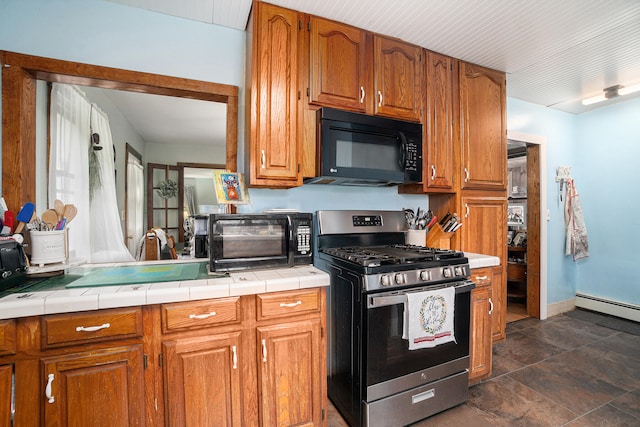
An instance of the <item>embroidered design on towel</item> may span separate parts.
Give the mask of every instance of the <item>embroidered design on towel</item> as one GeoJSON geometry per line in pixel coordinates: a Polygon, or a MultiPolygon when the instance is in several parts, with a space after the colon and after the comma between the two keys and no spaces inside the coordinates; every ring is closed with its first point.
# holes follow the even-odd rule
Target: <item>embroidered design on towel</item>
{"type": "Polygon", "coordinates": [[[446,287],[430,291],[414,292],[407,293],[404,307],[403,332],[402,338],[408,341],[409,350],[434,347],[451,341],[455,342],[454,322],[455,302],[455,287],[446,287]]]}
{"type": "Polygon", "coordinates": [[[451,331],[442,331],[444,325],[447,317],[447,304],[444,297],[441,295],[430,295],[423,300],[419,314],[421,327],[424,331],[430,335],[414,339],[414,343],[417,343],[427,341],[432,341],[438,338],[451,335],[451,331]]]}

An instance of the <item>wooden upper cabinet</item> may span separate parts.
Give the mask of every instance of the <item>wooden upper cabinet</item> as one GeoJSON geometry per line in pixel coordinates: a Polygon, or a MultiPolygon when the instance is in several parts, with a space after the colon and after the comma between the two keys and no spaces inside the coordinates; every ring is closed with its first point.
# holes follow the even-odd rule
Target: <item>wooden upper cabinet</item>
{"type": "Polygon", "coordinates": [[[415,121],[421,121],[422,117],[423,93],[423,65],[422,60],[423,48],[397,40],[375,35],[374,40],[374,110],[374,114],[415,121]]]}
{"type": "Polygon", "coordinates": [[[252,43],[248,51],[248,62],[251,72],[249,110],[249,184],[253,186],[288,187],[301,185],[302,181],[299,172],[297,125],[298,75],[298,47],[301,23],[298,12],[259,2],[254,2],[252,15],[248,28],[248,38],[252,43]]]}
{"type": "Polygon", "coordinates": [[[470,189],[505,190],[507,183],[506,170],[507,152],[506,129],[506,79],[504,73],[460,61],[459,76],[460,95],[461,145],[461,189],[470,189]]]}
{"type": "Polygon", "coordinates": [[[477,253],[499,257],[501,261],[501,265],[505,265],[506,249],[506,220],[507,202],[506,198],[496,197],[467,196],[463,194],[461,198],[461,207],[463,214],[462,222],[465,224],[456,233],[461,235],[461,251],[477,253]]]}
{"type": "Polygon", "coordinates": [[[457,63],[454,58],[432,52],[426,52],[426,97],[427,101],[425,135],[426,133],[426,149],[422,155],[427,159],[423,162],[424,168],[423,182],[425,192],[453,192],[454,166],[454,79],[457,63]]]}
{"type": "Polygon", "coordinates": [[[309,58],[310,62],[309,73],[309,103],[351,110],[365,113],[368,94],[366,46],[366,31],[344,24],[318,17],[312,16],[309,21],[310,40],[309,45],[309,58]]]}

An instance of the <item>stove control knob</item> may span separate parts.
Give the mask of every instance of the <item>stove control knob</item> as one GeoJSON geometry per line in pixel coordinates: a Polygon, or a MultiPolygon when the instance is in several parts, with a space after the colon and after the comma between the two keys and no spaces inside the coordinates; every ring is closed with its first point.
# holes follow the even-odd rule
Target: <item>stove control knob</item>
{"type": "Polygon", "coordinates": [[[444,278],[451,278],[452,276],[452,271],[449,267],[445,267],[444,269],[443,267],[443,274],[444,278]]]}
{"type": "Polygon", "coordinates": [[[395,282],[398,284],[404,284],[406,283],[406,279],[405,275],[401,273],[397,273],[395,276],[395,282]]]}
{"type": "Polygon", "coordinates": [[[461,267],[455,267],[454,272],[456,277],[457,276],[463,276],[464,274],[464,269],[461,267]]]}
{"type": "Polygon", "coordinates": [[[431,275],[429,271],[427,270],[425,270],[420,272],[420,280],[424,281],[428,281],[431,280],[431,275]]]}
{"type": "Polygon", "coordinates": [[[390,286],[391,284],[389,275],[381,275],[380,280],[380,284],[383,286],[390,286]]]}

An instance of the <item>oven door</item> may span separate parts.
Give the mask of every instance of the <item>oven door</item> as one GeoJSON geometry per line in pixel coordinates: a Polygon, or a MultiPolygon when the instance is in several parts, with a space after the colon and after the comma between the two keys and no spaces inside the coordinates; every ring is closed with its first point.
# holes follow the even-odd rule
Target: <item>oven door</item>
{"type": "Polygon", "coordinates": [[[402,338],[403,326],[405,294],[409,292],[438,289],[444,286],[434,286],[371,294],[367,295],[365,319],[364,348],[365,365],[364,369],[366,397],[366,401],[369,402],[458,373],[469,368],[469,351],[470,305],[471,291],[476,285],[470,281],[461,281],[443,285],[456,287],[454,310],[454,329],[455,341],[438,345],[432,348],[409,350],[408,341],[402,338]]]}
{"type": "Polygon", "coordinates": [[[240,270],[250,268],[255,268],[285,266],[289,265],[289,228],[287,216],[249,215],[215,215],[210,215],[209,240],[210,270],[215,271],[240,270]]]}

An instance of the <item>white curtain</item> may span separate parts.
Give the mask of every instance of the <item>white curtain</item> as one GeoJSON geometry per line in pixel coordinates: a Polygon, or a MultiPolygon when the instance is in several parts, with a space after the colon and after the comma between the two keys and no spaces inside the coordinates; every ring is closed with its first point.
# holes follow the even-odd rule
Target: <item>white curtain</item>
{"type": "Polygon", "coordinates": [[[134,260],[124,244],[122,229],[119,219],[115,185],[115,169],[113,157],[113,144],[108,119],[100,109],[90,103],[83,93],[73,86],[64,85],[53,83],[51,99],[51,121],[52,125],[49,191],[49,203],[53,205],[53,200],[60,199],[66,204],[73,203],[78,209],[78,214],[69,227],[69,250],[71,258],[84,258],[91,262],[117,262],[134,260]],[[90,136],[92,131],[99,135],[102,150],[91,152],[97,156],[101,186],[94,190],[92,198],[89,193],[89,178],[90,136]]]}
{"type": "Polygon", "coordinates": [[[196,190],[194,185],[184,185],[184,202],[185,210],[189,213],[185,216],[189,216],[197,214],[198,210],[196,208],[197,203],[196,198],[196,190]]]}
{"type": "Polygon", "coordinates": [[[50,120],[51,128],[51,146],[50,150],[48,199],[49,207],[53,207],[54,200],[58,199],[67,204],[75,204],[78,214],[68,226],[69,250],[70,259],[86,258],[91,251],[89,238],[90,232],[89,180],[88,157],[90,104],[75,87],[53,83],[51,98],[50,120]]]}
{"type": "Polygon", "coordinates": [[[138,244],[139,237],[143,235],[144,231],[143,224],[144,219],[143,214],[144,194],[144,171],[139,159],[130,155],[128,158],[127,173],[127,207],[126,212],[127,218],[127,236],[131,236],[127,241],[127,245],[131,254],[135,256],[138,244]]]}

